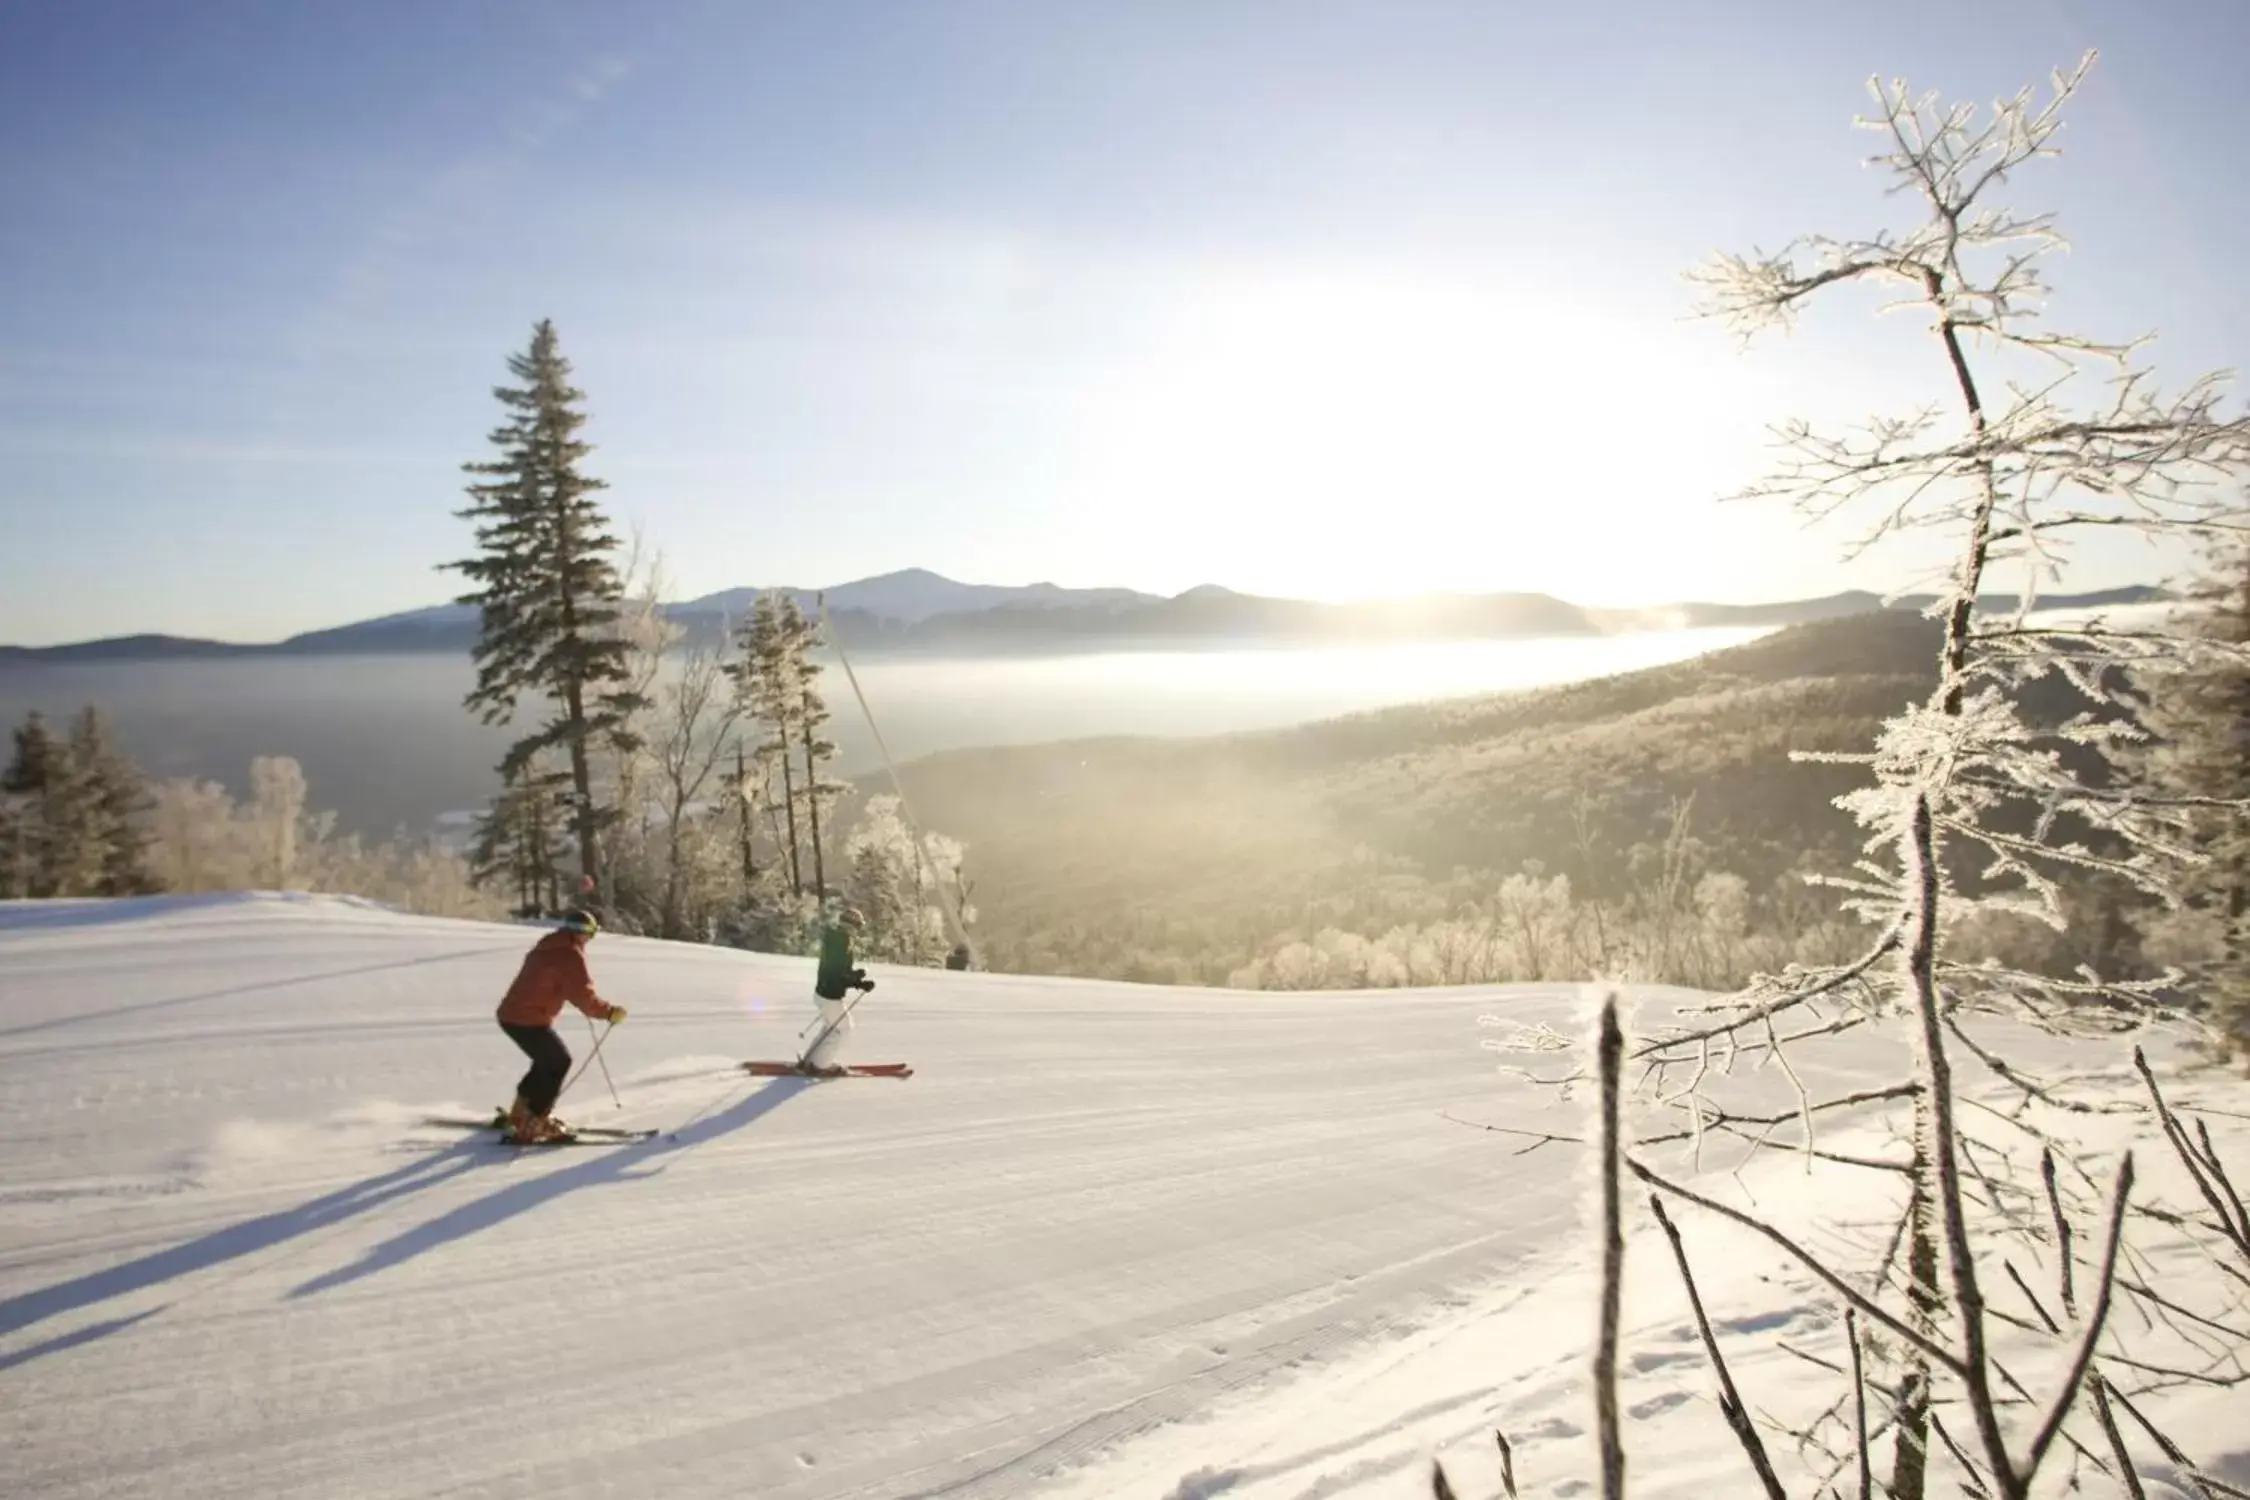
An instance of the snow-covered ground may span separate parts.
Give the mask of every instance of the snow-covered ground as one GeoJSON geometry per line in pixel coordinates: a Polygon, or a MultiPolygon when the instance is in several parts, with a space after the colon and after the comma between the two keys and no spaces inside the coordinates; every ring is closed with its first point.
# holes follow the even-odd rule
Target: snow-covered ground
{"type": "MultiPolygon", "coordinates": [[[[1429,1494],[1429,1459],[1442,1453],[1463,1497],[1501,1493],[1495,1426],[1507,1431],[1525,1496],[1590,1490],[1586,1356],[1591,1317],[1582,1154],[1467,1129],[1525,1105],[1478,1046],[1485,1014],[1576,1026],[1581,997],[1564,987],[1291,996],[881,969],[851,1055],[916,1063],[913,1080],[756,1080],[731,1069],[739,1058],[790,1055],[809,1012],[809,963],[604,936],[592,949],[598,982],[635,1012],[604,1049],[623,1107],[593,1069],[564,1102],[570,1119],[664,1127],[646,1144],[525,1154],[419,1122],[504,1101],[522,1062],[489,1019],[530,933],[417,918],[324,898],[0,905],[0,1486],[9,1496],[1141,1496],[1151,1500],[1429,1494]]],[[[1666,1259],[1635,1245],[1625,1391],[1636,1494],[1741,1493],[1750,1477],[1711,1405],[1711,1380],[1666,1259]]],[[[1685,1222],[1751,1402],[1783,1401],[1804,1376],[1773,1335],[1816,1351],[1835,1335],[1830,1299],[1708,1221],[1685,1222]]],[[[2180,1411],[2215,1466],[2250,1480],[2250,1422],[2189,1401],[2180,1411]]],[[[584,1055],[586,1024],[566,1013],[565,1034],[584,1055]]]]}

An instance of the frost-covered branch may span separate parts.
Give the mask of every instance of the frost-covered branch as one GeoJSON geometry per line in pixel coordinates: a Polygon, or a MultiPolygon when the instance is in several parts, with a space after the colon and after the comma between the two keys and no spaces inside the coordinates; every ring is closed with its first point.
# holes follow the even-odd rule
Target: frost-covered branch
{"type": "Polygon", "coordinates": [[[2240,1254],[2246,1265],[2250,1265],[2250,1214],[2211,1142],[2207,1129],[2193,1139],[2168,1104],[2141,1048],[2134,1048],[2134,1064],[2146,1086],[2168,1140],[2213,1215],[2216,1232],[2240,1254]]]}
{"type": "Polygon", "coordinates": [[[2118,1255],[2134,1176],[2132,1156],[2128,1152],[2120,1168],[2114,1194],[2102,1263],[2096,1282],[2095,1302],[2087,1317],[2082,1338],[2052,1406],[2035,1435],[2020,1474],[2020,1489],[2026,1493],[2059,1432],[2085,1381],[2097,1345],[2105,1327],[2115,1285],[2118,1255]]]}
{"type": "Polygon", "coordinates": [[[1636,1048],[1632,1056],[1637,1059],[1725,1037],[1850,986],[1895,952],[1904,924],[1895,921],[1876,943],[1852,963],[1831,971],[1793,970],[1777,978],[1758,982],[1739,998],[1722,1002],[1723,1007],[1740,1011],[1727,1020],[1704,1028],[1664,1033],[1636,1048]]]}
{"type": "MultiPolygon", "coordinates": [[[[1871,1167],[1907,1179],[1896,1234],[1848,1267],[1777,1198],[1756,1212],[1734,1208],[1627,1155],[1623,1167],[1664,1197],[1702,1207],[1758,1234],[1844,1298],[1850,1366],[1827,1362],[1842,1392],[1800,1436],[1800,1451],[1850,1449],[1824,1485],[1857,1462],[1862,1495],[1876,1489],[1865,1391],[1886,1392],[1896,1456],[1884,1488],[1898,1500],[1928,1500],[1939,1476],[1997,1500],[2021,1500],[2061,1449],[2074,1487],[2091,1468],[2138,1492],[2111,1407],[2132,1408],[2104,1369],[2216,1386],[2238,1379],[2241,1318],[2164,1284],[2131,1241],[2152,1227],[2179,1234],[2250,1291],[2250,1212],[2206,1135],[2171,1115],[2146,1068],[2153,1110],[2123,1095],[2116,1074],[2073,1075],[2047,1046],[2104,1046],[2161,1029],[2198,1041],[2212,1034],[2177,965],[2113,966],[2106,934],[2057,952],[2093,891],[2173,912],[2217,859],[2250,866],[2250,831],[2213,855],[2212,825],[2250,814],[2250,767],[2222,774],[2250,720],[2250,506],[2229,486],[2250,475],[2250,424],[2216,374],[2160,386],[2140,338],[2104,339],[2049,327],[2045,256],[2065,243],[2053,217],[1999,202],[2024,167],[2057,154],[2063,110],[2093,65],[2090,53],[2039,101],[2028,91],[1978,111],[1875,83],[1879,163],[1919,212],[1912,226],[1713,258],[1690,273],[1702,310],[1746,336],[1792,323],[1841,285],[1877,286],[1927,321],[1929,387],[1898,408],[1840,429],[1784,420],[1773,470],[1732,497],[1781,499],[1806,517],[1849,520],[1852,555],[1902,537],[1943,537],[1951,560],[1927,615],[1936,625],[1935,686],[1887,720],[1869,748],[1793,753],[1792,760],[1858,768],[1865,781],[1836,801],[1861,832],[1849,867],[1814,878],[1869,935],[1856,959],[1760,976],[1741,992],[1683,1006],[1635,1045],[1635,1104],[1661,1127],[1636,1133],[1637,1148],[1702,1142],[1716,1135],[1802,1155],[1807,1171],[1871,1167]],[[2052,620],[2035,613],[2079,537],[2117,536],[2243,548],[2238,628],[2222,633],[2175,611],[2155,623],[2052,620]],[[2238,673],[2237,737],[2176,785],[2143,776],[2155,701],[2189,668],[2238,673]],[[2140,1121],[2162,1130],[2201,1201],[2193,1213],[2134,1197],[2130,1151],[2112,1184],[2097,1182],[2074,1135],[2140,1121]],[[2010,1365],[2019,1341],[2053,1355],[2061,1382],[2034,1392],[2010,1365]],[[2012,1250],[2052,1247],[2054,1300],[2033,1289],[2012,1250]],[[2079,1260],[2071,1221],[2090,1222],[2108,1205],[2097,1263],[2079,1260]],[[1889,1050],[1898,1071],[1867,1077],[1863,1060],[1889,1050]]],[[[2250,957],[2250,878],[2228,887],[2230,940],[2250,957]]],[[[1716,1365],[1717,1353],[1676,1232],[1659,1207],[1716,1365]]],[[[1721,1364],[1722,1410],[1740,1438],[1750,1422],[1721,1364]]],[[[1514,1050],[1561,1051],[1560,1038],[1525,1032],[1514,1050]]],[[[1521,1130],[1531,1150],[1568,1137],[1521,1130]]],[[[1745,1441],[1770,1495],[1780,1482],[1745,1441]]],[[[1539,1083],[1569,1089],[1582,1068],[1539,1083]]]]}
{"type": "Polygon", "coordinates": [[[1721,1389],[1720,1411],[1739,1441],[1770,1500],[1784,1500],[1785,1492],[1773,1468],[1770,1458],[1745,1407],[1712,1330],[1679,1231],[1665,1211],[1661,1195],[1652,1193],[1649,1200],[1653,1214],[1670,1242],[1695,1321],[1721,1389]]]}
{"type": "Polygon", "coordinates": [[[1651,1187],[1733,1221],[1772,1242],[1845,1298],[1850,1304],[1943,1367],[1958,1375],[1964,1372],[1960,1357],[1914,1330],[1869,1297],[1859,1292],[1810,1252],[1785,1233],[1750,1214],[1735,1209],[1670,1180],[1628,1156],[1624,1166],[1651,1187]]]}

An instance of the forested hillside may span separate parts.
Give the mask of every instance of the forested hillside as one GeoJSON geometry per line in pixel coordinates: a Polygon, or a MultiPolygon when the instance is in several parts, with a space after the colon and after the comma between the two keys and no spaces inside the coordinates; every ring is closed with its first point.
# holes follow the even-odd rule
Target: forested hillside
{"type": "Polygon", "coordinates": [[[1928,690],[1936,626],[1913,614],[1874,613],[1796,627],[1706,658],[1564,687],[1374,712],[1292,729],[1197,741],[1113,740],[945,754],[903,772],[918,814],[968,845],[980,902],[983,957],[995,967],[1183,982],[1222,982],[1293,935],[1310,938],[1325,927],[1375,936],[1399,924],[1435,922],[1494,899],[1508,876],[1566,877],[1572,899],[1630,903],[1668,892],[1688,910],[1705,875],[1739,876],[1748,925],[1799,930],[1828,906],[1788,874],[1817,863],[1832,868],[1849,852],[1850,823],[1831,801],[1865,777],[1860,767],[1791,764],[1790,750],[1864,750],[1881,719],[1928,690]]]}

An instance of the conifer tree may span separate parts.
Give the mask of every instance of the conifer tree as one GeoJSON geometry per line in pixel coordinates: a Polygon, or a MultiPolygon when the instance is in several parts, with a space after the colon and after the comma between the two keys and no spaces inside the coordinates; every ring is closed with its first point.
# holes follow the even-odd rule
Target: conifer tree
{"type": "Polygon", "coordinates": [[[793,707],[804,764],[805,788],[816,896],[825,901],[827,893],[821,818],[822,802],[843,790],[840,784],[822,778],[821,766],[836,754],[837,745],[821,736],[820,729],[832,717],[817,687],[821,668],[810,654],[822,644],[819,621],[804,616],[792,599],[784,606],[783,619],[789,634],[789,668],[794,690],[793,707]]]}
{"type": "Polygon", "coordinates": [[[480,556],[448,565],[480,586],[457,601],[481,608],[477,685],[464,702],[488,723],[510,722],[526,693],[544,700],[550,717],[510,748],[499,769],[511,784],[543,750],[565,751],[581,875],[599,880],[598,834],[609,817],[592,795],[591,752],[598,740],[630,748],[629,716],[642,705],[629,683],[629,644],[619,627],[623,585],[614,557],[620,545],[594,498],[607,484],[580,471],[580,462],[593,450],[576,436],[586,419],[551,322],[542,320],[526,353],[510,356],[510,370],[522,384],[494,388],[509,417],[489,435],[500,456],[463,467],[486,478],[467,487],[475,503],[458,515],[476,521],[480,556]]]}
{"type": "Polygon", "coordinates": [[[5,772],[0,772],[0,793],[8,798],[5,825],[7,894],[18,899],[53,894],[48,876],[52,868],[51,831],[45,812],[49,784],[58,776],[63,753],[47,728],[43,715],[34,709],[13,732],[15,751],[5,772]]]}
{"type": "Polygon", "coordinates": [[[24,897],[74,897],[140,894],[156,888],[147,866],[146,789],[140,773],[110,746],[106,724],[90,704],[75,718],[67,738],[57,739],[36,710],[14,732],[15,752],[0,781],[8,805],[0,824],[0,876],[9,895],[24,897]]]}
{"type": "Polygon", "coordinates": [[[505,879],[514,889],[518,915],[535,915],[559,906],[561,879],[557,856],[557,796],[564,784],[561,776],[535,761],[523,767],[477,821],[470,853],[471,880],[481,886],[505,879]]]}
{"type": "Polygon", "coordinates": [[[84,806],[84,836],[90,848],[88,861],[94,871],[93,893],[109,896],[146,894],[159,888],[149,868],[150,833],[146,822],[153,802],[142,774],[111,745],[106,724],[92,705],[85,707],[73,725],[70,759],[81,783],[84,806]]]}
{"type": "Polygon", "coordinates": [[[0,775],[0,789],[17,795],[33,794],[43,790],[61,759],[62,750],[47,727],[42,712],[33,709],[13,732],[15,751],[8,769],[0,775]]]}
{"type": "Polygon", "coordinates": [[[792,654],[793,618],[801,619],[792,602],[785,606],[774,594],[761,594],[738,634],[739,657],[728,667],[744,715],[766,726],[772,736],[756,745],[756,753],[768,772],[777,765],[781,773],[782,799],[787,825],[784,853],[792,894],[803,894],[803,881],[800,838],[796,815],[796,790],[791,752],[796,742],[794,731],[799,720],[798,687],[792,654]]]}
{"type": "Polygon", "coordinates": [[[0,899],[23,899],[30,895],[31,873],[29,799],[14,793],[0,792],[0,899]]]}

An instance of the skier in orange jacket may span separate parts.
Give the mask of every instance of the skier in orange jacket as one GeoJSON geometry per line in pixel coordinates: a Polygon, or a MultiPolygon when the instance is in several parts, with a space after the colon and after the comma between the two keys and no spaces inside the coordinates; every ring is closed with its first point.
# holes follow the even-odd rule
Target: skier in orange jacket
{"type": "Polygon", "coordinates": [[[502,1031],[531,1059],[507,1118],[510,1137],[518,1141],[539,1141],[568,1133],[550,1114],[571,1067],[572,1055],[552,1026],[566,1001],[594,1019],[616,1023],[626,1019],[626,1008],[606,1002],[595,991],[583,949],[599,928],[593,915],[576,907],[562,916],[560,929],[541,938],[529,952],[495,1014],[502,1031]]]}

